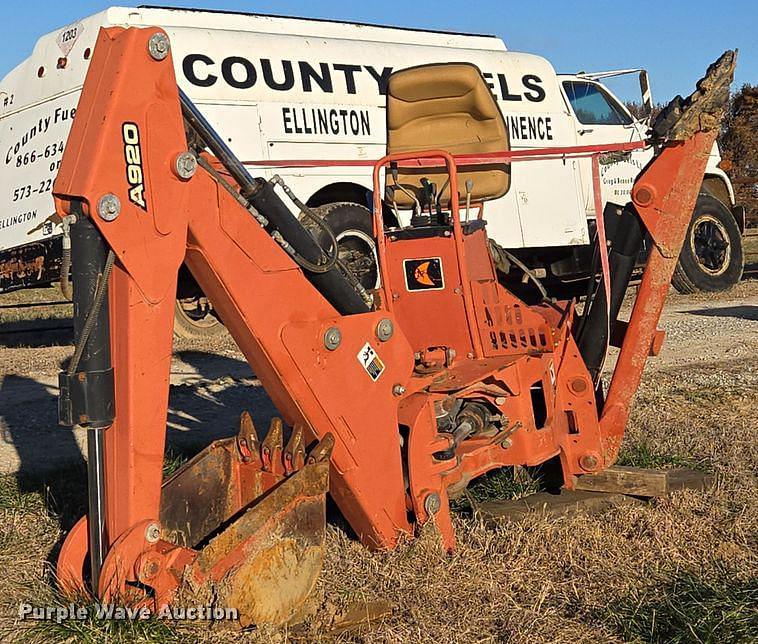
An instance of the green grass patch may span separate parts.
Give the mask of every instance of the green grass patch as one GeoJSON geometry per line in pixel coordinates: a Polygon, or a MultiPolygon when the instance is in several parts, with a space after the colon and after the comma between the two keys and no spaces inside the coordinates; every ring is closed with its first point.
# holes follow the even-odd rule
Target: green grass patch
{"type": "Polygon", "coordinates": [[[0,510],[25,513],[37,513],[45,511],[45,504],[42,494],[38,491],[23,491],[15,475],[0,475],[0,510]]]}
{"type": "Polygon", "coordinates": [[[648,443],[643,441],[630,444],[622,444],[622,446],[617,463],[619,465],[643,468],[658,469],[662,469],[674,467],[685,467],[697,469],[704,469],[703,464],[689,458],[675,454],[662,453],[648,443]]]}
{"type": "Polygon", "coordinates": [[[451,508],[455,511],[472,511],[472,503],[478,503],[497,500],[513,500],[537,492],[541,489],[541,481],[539,476],[528,472],[523,468],[504,467],[489,472],[474,480],[468,487],[465,495],[451,503],[451,508]]]}
{"type": "Polygon", "coordinates": [[[705,577],[687,572],[678,575],[659,586],[649,587],[645,590],[634,590],[626,597],[614,602],[599,616],[605,626],[614,630],[627,641],[664,642],[674,644],[696,642],[720,644],[758,641],[758,580],[738,581],[726,571],[719,571],[714,577],[705,577]]]}
{"type": "Polygon", "coordinates": [[[172,475],[183,465],[189,460],[186,455],[175,451],[170,448],[167,448],[164,453],[163,474],[163,478],[164,480],[168,478],[172,475]]]}
{"type": "Polygon", "coordinates": [[[730,397],[744,395],[751,392],[751,388],[738,384],[723,384],[719,386],[708,385],[698,386],[686,385],[676,386],[671,389],[670,395],[674,397],[680,397],[688,403],[704,407],[726,402],[730,397]]]}

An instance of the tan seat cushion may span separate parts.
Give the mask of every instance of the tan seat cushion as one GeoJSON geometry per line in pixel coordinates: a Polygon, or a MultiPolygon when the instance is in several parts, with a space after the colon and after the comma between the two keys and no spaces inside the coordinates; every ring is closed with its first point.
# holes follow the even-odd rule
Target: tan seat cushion
{"type": "MultiPolygon", "coordinates": [[[[423,65],[399,71],[390,76],[387,95],[387,153],[442,149],[453,154],[475,154],[505,151],[509,149],[508,131],[499,108],[478,68],[467,62],[423,65]]],[[[500,198],[508,191],[510,183],[510,164],[488,164],[480,165],[459,166],[458,187],[461,202],[465,200],[466,180],[473,180],[472,202],[500,198]]],[[[411,169],[401,167],[399,171],[399,183],[418,196],[421,188],[420,179],[425,176],[440,190],[448,178],[444,168],[431,167],[411,169]]],[[[414,201],[397,189],[394,199],[400,208],[410,208],[414,201]]],[[[449,186],[440,200],[443,207],[449,207],[449,186]]],[[[388,176],[387,182],[391,187],[393,180],[388,176]]]]}

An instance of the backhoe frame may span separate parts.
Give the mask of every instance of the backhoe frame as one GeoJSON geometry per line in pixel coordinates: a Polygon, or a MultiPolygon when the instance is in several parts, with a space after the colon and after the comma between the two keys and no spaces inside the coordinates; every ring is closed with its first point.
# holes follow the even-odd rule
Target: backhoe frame
{"type": "MultiPolygon", "coordinates": [[[[104,431],[106,556],[97,594],[108,596],[123,594],[136,585],[151,586],[156,607],[170,602],[187,569],[198,583],[220,583],[243,570],[229,601],[246,602],[246,558],[276,531],[264,516],[315,516],[319,485],[326,486],[326,455],[329,459],[330,493],[362,542],[373,548],[391,548],[433,516],[447,548],[455,547],[448,496],[488,470],[507,465],[537,465],[558,455],[567,487],[576,476],[601,470],[615,462],[634,393],[653,343],[660,312],[716,131],[699,131],[682,142],[667,145],[634,185],[633,202],[655,241],[604,408],[598,412],[594,385],[570,331],[576,314],[571,301],[529,308],[497,283],[483,226],[462,226],[457,200],[452,199],[450,232],[420,240],[382,229],[379,170],[389,163],[444,159],[456,195],[456,159],[442,150],[384,157],[375,165],[375,224],[382,281],[375,310],[343,316],[316,288],[280,242],[234,191],[234,181],[213,156],[202,152],[198,170],[190,177],[177,170],[177,160],[189,148],[170,53],[156,58],[154,43],[161,29],[102,29],[54,190],[59,214],[78,212],[92,220],[115,257],[108,299],[115,398],[115,421],[104,431]],[[214,492],[235,497],[219,515],[228,532],[196,540],[169,528],[165,509],[178,488],[162,480],[176,282],[183,261],[216,309],[286,423],[302,443],[320,441],[334,448],[288,469],[300,447],[281,448],[281,438],[263,444],[259,462],[254,428],[223,444],[212,446],[184,472],[188,482],[207,466],[209,454],[227,450],[217,470],[228,472],[214,492]],[[426,316],[400,284],[403,261],[433,255],[443,258],[451,287],[425,294],[426,316]],[[473,403],[485,406],[495,421],[460,444],[437,427],[440,408],[473,403]],[[532,389],[541,389],[545,418],[536,417],[532,389]],[[101,208],[112,196],[120,204],[115,214],[101,208]],[[434,354],[441,337],[450,351],[434,354]],[[253,444],[252,457],[241,446],[253,444]]],[[[58,563],[62,584],[79,589],[85,583],[86,525],[81,522],[69,535],[58,563]]],[[[246,621],[286,621],[293,613],[275,608],[252,611],[246,621]]],[[[313,567],[321,560],[302,555],[318,541],[317,529],[298,542],[299,563],[313,567]]],[[[298,598],[312,586],[312,576],[298,588],[298,598]]]]}

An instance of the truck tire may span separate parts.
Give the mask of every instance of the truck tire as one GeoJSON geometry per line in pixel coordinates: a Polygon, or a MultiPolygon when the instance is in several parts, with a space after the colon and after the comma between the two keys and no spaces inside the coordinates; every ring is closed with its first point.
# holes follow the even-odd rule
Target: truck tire
{"type": "MultiPolygon", "coordinates": [[[[373,235],[372,214],[367,208],[352,202],[337,202],[323,205],[312,210],[330,227],[337,241],[339,257],[358,279],[365,289],[376,289],[379,284],[379,276],[376,243],[373,235]]],[[[326,249],[330,249],[330,241],[328,235],[316,225],[304,218],[303,223],[314,235],[319,244],[326,249]]]]}
{"type": "Polygon", "coordinates": [[[742,276],[744,261],[741,236],[736,222],[729,209],[721,201],[710,195],[701,192],[698,197],[692,219],[688,228],[680,256],[671,283],[677,291],[683,294],[691,294],[699,291],[716,292],[727,290],[739,282],[742,276]]]}
{"type": "Polygon", "coordinates": [[[174,335],[179,338],[188,339],[207,339],[220,337],[226,334],[227,330],[211,308],[203,303],[204,298],[196,297],[177,298],[175,306],[174,327],[174,335]]]}

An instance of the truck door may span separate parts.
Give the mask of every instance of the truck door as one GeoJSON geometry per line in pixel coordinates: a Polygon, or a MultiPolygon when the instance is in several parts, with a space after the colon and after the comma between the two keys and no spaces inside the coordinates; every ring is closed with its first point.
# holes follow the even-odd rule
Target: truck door
{"type": "MultiPolygon", "coordinates": [[[[578,145],[600,145],[643,140],[644,133],[640,123],[635,121],[624,107],[601,84],[579,78],[562,81],[562,87],[575,118],[578,145]]],[[[600,157],[601,193],[603,203],[611,202],[622,206],[630,200],[631,189],[635,178],[647,161],[649,154],[641,155],[635,153],[610,153],[600,157]]],[[[579,160],[583,200],[588,216],[595,216],[591,158],[579,160]]]]}

